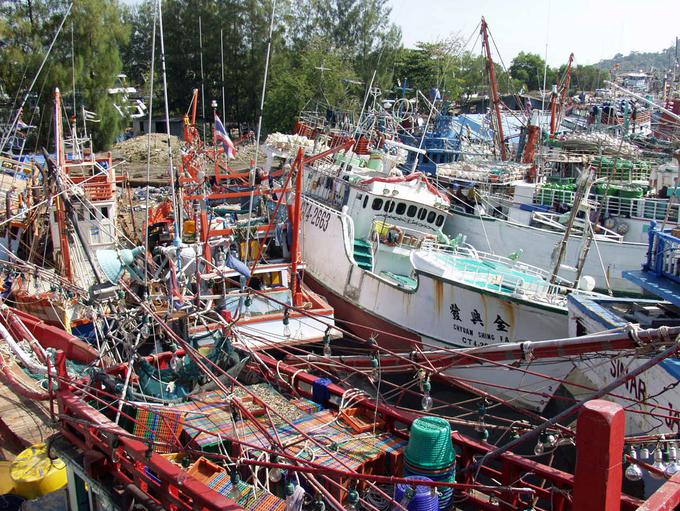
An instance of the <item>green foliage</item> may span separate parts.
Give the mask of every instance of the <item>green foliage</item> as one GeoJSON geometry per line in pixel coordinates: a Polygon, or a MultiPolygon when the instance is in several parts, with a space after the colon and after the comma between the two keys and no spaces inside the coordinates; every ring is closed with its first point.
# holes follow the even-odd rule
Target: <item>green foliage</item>
{"type": "Polygon", "coordinates": [[[582,90],[591,91],[605,86],[604,82],[610,78],[608,72],[593,65],[576,65],[573,70],[570,91],[574,92],[582,90]]]}
{"type": "MultiPolygon", "coordinates": [[[[107,94],[107,89],[114,85],[122,67],[119,48],[127,43],[129,36],[128,28],[121,22],[122,9],[115,0],[78,0],[74,5],[34,91],[38,95],[39,115],[31,121],[40,125],[42,136],[38,141],[38,145],[47,145],[52,142],[46,138],[50,131],[53,108],[53,93],[56,87],[61,89],[66,110],[70,116],[73,112],[72,84],[74,75],[76,87],[76,108],[80,114],[81,106],[96,113],[101,122],[89,126],[96,149],[107,149],[124,126],[124,120],[113,107],[113,99],[107,94]]],[[[0,26],[0,36],[5,43],[0,52],[0,79],[7,95],[22,94],[37,71],[41,61],[67,9],[67,3],[50,0],[34,0],[28,4],[8,3],[2,4],[3,14],[0,26]]]]}
{"type": "MultiPolygon", "coordinates": [[[[519,81],[527,91],[532,91],[542,89],[545,69],[545,61],[539,55],[528,53],[520,52],[513,60],[509,70],[511,77],[519,81]]],[[[549,69],[546,84],[547,87],[554,83],[553,71],[549,69]]]]}
{"type": "Polygon", "coordinates": [[[640,52],[632,51],[629,55],[625,56],[619,53],[612,58],[603,60],[597,63],[596,67],[608,71],[617,66],[620,72],[651,72],[655,70],[664,70],[671,67],[675,57],[675,46],[674,44],[659,52],[640,52]]]}

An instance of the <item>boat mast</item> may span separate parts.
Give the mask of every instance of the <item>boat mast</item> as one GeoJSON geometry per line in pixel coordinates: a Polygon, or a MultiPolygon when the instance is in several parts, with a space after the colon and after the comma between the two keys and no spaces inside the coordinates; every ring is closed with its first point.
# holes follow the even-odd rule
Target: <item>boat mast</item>
{"type": "Polygon", "coordinates": [[[293,212],[291,254],[291,258],[290,287],[294,306],[298,306],[302,304],[302,298],[298,281],[297,269],[299,264],[301,264],[301,253],[299,241],[300,229],[300,224],[302,212],[302,196],[303,172],[305,163],[304,160],[304,150],[299,147],[297,156],[291,168],[291,172],[296,172],[295,180],[296,178],[295,201],[293,207],[293,212]]]}
{"type": "MultiPolygon", "coordinates": [[[[591,171],[584,169],[579,179],[579,183],[574,198],[571,211],[566,225],[564,234],[560,242],[559,249],[555,264],[550,280],[550,284],[555,284],[564,259],[571,234],[578,214],[581,209],[583,200],[588,197],[592,184],[591,171]]],[[[586,228],[583,233],[584,237],[593,233],[586,228]]],[[[589,249],[590,242],[585,243],[589,249]]],[[[586,208],[586,215],[589,213],[586,208]]],[[[589,222],[588,217],[585,222],[589,222]]]]}
{"type": "Polygon", "coordinates": [[[569,57],[564,79],[561,85],[559,92],[554,88],[551,100],[551,113],[550,134],[550,138],[554,138],[557,130],[561,123],[563,117],[566,97],[569,89],[572,70],[572,66],[574,58],[574,54],[572,52],[569,57]],[[557,99],[559,93],[559,103],[557,99]]]}
{"type": "Polygon", "coordinates": [[[483,49],[485,54],[488,74],[490,82],[492,102],[494,106],[496,123],[496,127],[495,131],[501,154],[501,161],[507,161],[507,153],[504,141],[504,135],[501,116],[501,102],[495,73],[495,69],[490,48],[488,34],[488,26],[483,16],[481,22],[481,33],[483,41],[483,49]]]}
{"type": "Polygon", "coordinates": [[[168,152],[168,158],[170,185],[174,216],[175,241],[178,245],[181,241],[182,215],[181,201],[178,201],[176,187],[176,173],[174,168],[171,135],[168,100],[166,66],[164,42],[163,27],[162,2],[158,0],[156,6],[158,14],[161,52],[161,65],[164,94],[165,112],[165,118],[168,152]]]}
{"type": "MultiPolygon", "coordinates": [[[[57,192],[55,196],[56,206],[56,217],[58,226],[62,269],[65,277],[72,283],[73,281],[73,271],[71,265],[71,258],[67,232],[64,201],[58,185],[62,180],[57,179],[57,192]]],[[[57,167],[57,173],[63,172],[65,163],[62,133],[61,96],[58,87],[54,93],[54,103],[55,109],[54,113],[55,147],[55,151],[57,167]]]]}

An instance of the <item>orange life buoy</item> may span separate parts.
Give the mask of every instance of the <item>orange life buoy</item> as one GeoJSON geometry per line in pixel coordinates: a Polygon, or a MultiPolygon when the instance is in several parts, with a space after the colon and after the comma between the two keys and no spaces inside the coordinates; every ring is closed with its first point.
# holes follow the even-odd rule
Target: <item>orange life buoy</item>
{"type": "Polygon", "coordinates": [[[404,236],[403,230],[396,226],[391,226],[388,230],[385,239],[384,243],[389,246],[394,246],[399,245],[402,243],[404,236]]]}

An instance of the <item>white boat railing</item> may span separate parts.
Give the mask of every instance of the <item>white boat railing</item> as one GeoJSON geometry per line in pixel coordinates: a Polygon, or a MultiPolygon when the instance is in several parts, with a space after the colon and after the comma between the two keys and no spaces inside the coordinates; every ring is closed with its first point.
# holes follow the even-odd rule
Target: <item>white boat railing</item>
{"type": "MultiPolygon", "coordinates": [[[[643,197],[637,198],[618,197],[609,195],[591,195],[596,204],[600,205],[607,216],[614,215],[622,217],[635,218],[646,220],[665,220],[668,207],[671,208],[668,221],[672,223],[680,223],[680,210],[677,204],[670,204],[669,199],[659,199],[643,197]]],[[[534,195],[533,203],[550,206],[556,202],[573,205],[575,191],[544,188],[539,188],[534,195]]]]}
{"type": "MultiPolygon", "coordinates": [[[[560,221],[563,216],[562,214],[534,211],[531,216],[531,220],[545,226],[562,232],[566,231],[566,225],[560,221]]],[[[595,229],[598,231],[595,235],[595,239],[605,239],[618,242],[623,242],[624,236],[603,226],[599,225],[595,229]]],[[[585,228],[585,220],[577,218],[574,223],[575,232],[581,234],[585,228]]]]}
{"type": "Polygon", "coordinates": [[[436,235],[419,230],[396,225],[375,217],[373,220],[369,239],[391,247],[397,247],[409,250],[418,249],[427,240],[434,241],[436,235]],[[393,234],[394,239],[390,240],[390,236],[389,231],[394,229],[393,234]]]}
{"type": "Polygon", "coordinates": [[[455,270],[464,274],[463,280],[498,292],[507,295],[529,299],[534,299],[554,305],[563,306],[566,302],[566,293],[573,290],[564,279],[558,277],[555,284],[550,284],[550,274],[546,271],[531,265],[493,254],[478,251],[470,245],[464,244],[454,246],[438,243],[431,240],[427,240],[422,243],[421,250],[448,254],[460,258],[456,261],[455,270]],[[526,279],[520,276],[501,273],[495,268],[483,265],[484,261],[502,264],[507,270],[521,273],[525,275],[526,279]],[[474,262],[465,261],[470,259],[474,262]]]}

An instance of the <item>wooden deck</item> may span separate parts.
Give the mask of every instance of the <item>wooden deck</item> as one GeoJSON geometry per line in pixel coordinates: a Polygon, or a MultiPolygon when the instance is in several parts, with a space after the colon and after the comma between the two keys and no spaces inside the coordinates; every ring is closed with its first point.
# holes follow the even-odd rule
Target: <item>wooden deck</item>
{"type": "MultiPolygon", "coordinates": [[[[19,396],[8,386],[0,380],[0,459],[10,460],[23,449],[35,443],[43,442],[56,431],[51,425],[49,406],[49,401],[38,401],[26,399],[19,396]]],[[[12,370],[18,380],[39,391],[37,382],[25,374],[15,363],[12,370]]]]}

